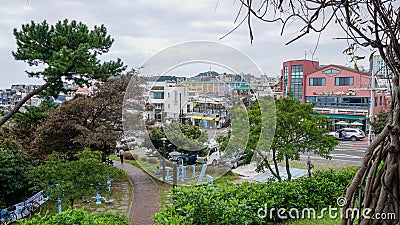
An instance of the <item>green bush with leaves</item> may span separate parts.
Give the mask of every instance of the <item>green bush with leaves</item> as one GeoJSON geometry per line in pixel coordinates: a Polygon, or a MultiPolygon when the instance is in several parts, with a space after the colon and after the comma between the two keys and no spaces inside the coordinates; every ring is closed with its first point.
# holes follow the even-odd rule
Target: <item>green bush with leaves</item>
{"type": "Polygon", "coordinates": [[[86,224],[95,225],[129,225],[130,223],[125,216],[118,215],[114,214],[86,214],[83,209],[71,209],[55,215],[47,215],[36,217],[30,220],[24,220],[17,224],[28,225],[55,225],[53,224],[62,225],[88,225],[86,224]]]}
{"type": "Polygon", "coordinates": [[[102,153],[98,151],[91,151],[90,149],[86,149],[81,152],[75,154],[76,160],[69,161],[54,154],[50,156],[48,161],[44,164],[36,167],[32,170],[31,183],[38,190],[43,189],[46,195],[50,196],[50,198],[54,200],[60,197],[69,201],[72,207],[75,200],[83,198],[91,195],[97,191],[106,190],[108,177],[116,180],[124,177],[125,175],[123,171],[117,168],[104,164],[101,159],[102,153]]]}
{"type": "Polygon", "coordinates": [[[0,135],[0,203],[0,209],[4,208],[11,205],[15,204],[21,201],[32,193],[29,190],[29,172],[33,166],[27,155],[22,151],[20,146],[11,140],[7,139],[0,135]]]}
{"type": "Polygon", "coordinates": [[[207,186],[201,186],[186,188],[178,188],[174,190],[171,196],[171,204],[167,205],[158,213],[154,216],[155,224],[261,224],[265,224],[273,222],[279,222],[281,219],[275,214],[262,219],[258,215],[259,209],[264,207],[277,209],[284,208],[288,211],[292,208],[300,209],[307,208],[321,209],[330,206],[336,207],[337,198],[343,195],[346,187],[356,172],[355,168],[349,168],[344,170],[336,171],[331,170],[320,172],[316,172],[314,177],[310,178],[304,177],[292,181],[272,182],[264,184],[258,183],[243,183],[234,185],[229,183],[223,184],[215,187],[207,186]]]}

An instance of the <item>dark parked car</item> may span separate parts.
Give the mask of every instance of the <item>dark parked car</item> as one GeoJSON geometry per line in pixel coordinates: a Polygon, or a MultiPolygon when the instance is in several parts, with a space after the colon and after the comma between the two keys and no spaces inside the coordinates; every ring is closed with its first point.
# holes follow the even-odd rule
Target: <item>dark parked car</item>
{"type": "Polygon", "coordinates": [[[192,165],[196,163],[197,158],[197,154],[183,154],[179,156],[178,161],[180,164],[183,161],[184,164],[187,165],[192,165]]]}

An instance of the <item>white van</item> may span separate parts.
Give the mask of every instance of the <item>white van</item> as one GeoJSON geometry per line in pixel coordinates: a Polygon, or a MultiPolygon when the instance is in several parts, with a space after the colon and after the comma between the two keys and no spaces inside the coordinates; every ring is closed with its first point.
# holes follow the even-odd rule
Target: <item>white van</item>
{"type": "Polygon", "coordinates": [[[221,153],[219,150],[219,143],[214,140],[210,140],[208,145],[207,148],[207,156],[203,157],[197,157],[197,158],[196,162],[204,164],[205,163],[208,165],[217,165],[219,161],[221,158],[221,153]]]}

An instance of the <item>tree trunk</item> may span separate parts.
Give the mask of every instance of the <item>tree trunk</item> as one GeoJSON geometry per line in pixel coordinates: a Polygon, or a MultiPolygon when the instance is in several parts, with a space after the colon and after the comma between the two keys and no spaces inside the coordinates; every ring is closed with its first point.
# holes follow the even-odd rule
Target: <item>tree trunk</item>
{"type": "Polygon", "coordinates": [[[274,177],[278,178],[278,176],[272,168],[270,164],[267,162],[266,163],[267,167],[271,173],[274,177]]]}
{"type": "Polygon", "coordinates": [[[20,101],[15,107],[0,120],[0,127],[4,124],[10,119],[11,119],[13,115],[17,113],[22,106],[32,97],[38,94],[44,90],[52,84],[49,82],[48,82],[44,84],[37,89],[36,89],[31,92],[20,101]]]}
{"type": "Polygon", "coordinates": [[[353,224],[356,220],[358,224],[398,224],[400,220],[400,204],[399,200],[400,172],[400,149],[400,106],[399,104],[400,96],[398,75],[394,74],[392,101],[391,106],[388,111],[388,118],[386,126],[383,130],[371,144],[365,154],[359,169],[351,183],[346,190],[346,202],[343,209],[342,225],[346,225],[353,224]],[[358,207],[361,217],[357,218],[352,217],[351,214],[347,215],[346,212],[355,208],[354,203],[358,201],[358,207]],[[365,210],[371,211],[368,215],[364,215],[365,210]],[[393,215],[395,218],[388,218],[393,215]]]}
{"type": "Polygon", "coordinates": [[[276,159],[276,150],[274,149],[272,150],[273,154],[273,158],[271,159],[273,159],[275,171],[276,177],[279,180],[277,181],[282,181],[282,179],[280,175],[279,170],[278,163],[276,159]]]}
{"type": "Polygon", "coordinates": [[[285,155],[285,164],[287,175],[287,180],[291,181],[291,177],[292,178],[290,170],[289,160],[285,155]]]}

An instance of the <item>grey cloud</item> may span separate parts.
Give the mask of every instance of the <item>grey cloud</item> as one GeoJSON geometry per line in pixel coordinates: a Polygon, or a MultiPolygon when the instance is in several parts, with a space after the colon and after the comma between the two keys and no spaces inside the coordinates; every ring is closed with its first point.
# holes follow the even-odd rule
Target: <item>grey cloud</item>
{"type": "MultiPolygon", "coordinates": [[[[105,55],[103,59],[121,58],[130,67],[137,67],[154,54],[172,45],[193,40],[207,40],[227,44],[242,51],[257,63],[265,73],[275,76],[279,74],[284,60],[304,58],[304,52],[315,48],[315,36],[310,35],[289,46],[283,45],[296,33],[292,28],[281,38],[279,25],[267,24],[254,21],[254,31],[255,39],[253,44],[250,43],[248,29],[245,24],[226,37],[221,40],[218,40],[235,27],[234,20],[238,11],[239,4],[231,1],[204,0],[200,1],[164,0],[153,1],[143,0],[87,0],[83,1],[73,0],[31,0],[27,1],[21,0],[3,0],[0,10],[0,44],[2,72],[0,76],[0,88],[8,87],[17,80],[28,80],[24,72],[26,66],[21,69],[22,62],[17,65],[10,55],[10,51],[16,48],[12,28],[18,28],[24,23],[28,23],[32,20],[39,22],[45,19],[50,23],[54,23],[65,18],[81,21],[90,27],[104,23],[115,42],[109,54],[105,55]]],[[[338,31],[331,27],[329,32],[320,45],[315,57],[320,59],[322,64],[335,63],[346,63],[347,58],[341,54],[344,44],[330,40],[332,36],[337,35],[338,31]]]]}

